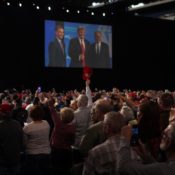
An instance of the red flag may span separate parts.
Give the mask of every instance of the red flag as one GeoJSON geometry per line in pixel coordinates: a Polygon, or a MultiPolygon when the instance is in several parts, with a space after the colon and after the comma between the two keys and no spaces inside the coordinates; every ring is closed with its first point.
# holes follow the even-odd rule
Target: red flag
{"type": "Polygon", "coordinates": [[[86,65],[83,69],[83,80],[86,80],[84,81],[89,80],[90,80],[91,77],[93,72],[91,68],[87,66],[86,65]]]}

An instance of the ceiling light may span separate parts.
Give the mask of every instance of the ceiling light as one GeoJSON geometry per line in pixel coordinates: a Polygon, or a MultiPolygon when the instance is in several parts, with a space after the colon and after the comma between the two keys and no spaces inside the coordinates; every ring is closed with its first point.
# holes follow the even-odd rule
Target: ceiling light
{"type": "Polygon", "coordinates": [[[52,10],[50,6],[48,6],[48,10],[51,11],[52,10]]]}
{"type": "Polygon", "coordinates": [[[19,7],[22,7],[22,3],[19,3],[19,7]]]}
{"type": "Polygon", "coordinates": [[[145,6],[144,5],[144,3],[140,3],[136,5],[131,5],[131,8],[137,8],[145,6]]]}
{"type": "Polygon", "coordinates": [[[94,8],[98,7],[103,6],[106,4],[103,2],[99,3],[101,2],[92,2],[92,5],[88,7],[90,8],[94,8]]]}

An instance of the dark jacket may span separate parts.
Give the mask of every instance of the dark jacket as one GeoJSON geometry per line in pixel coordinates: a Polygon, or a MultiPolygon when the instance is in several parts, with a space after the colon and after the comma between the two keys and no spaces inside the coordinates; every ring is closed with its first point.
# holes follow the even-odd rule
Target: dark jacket
{"type": "Polygon", "coordinates": [[[62,49],[60,45],[60,44],[56,38],[55,40],[50,43],[49,46],[49,65],[47,66],[56,67],[65,67],[66,65],[66,60],[65,47],[63,42],[63,47],[64,47],[62,51],[62,49]]]}

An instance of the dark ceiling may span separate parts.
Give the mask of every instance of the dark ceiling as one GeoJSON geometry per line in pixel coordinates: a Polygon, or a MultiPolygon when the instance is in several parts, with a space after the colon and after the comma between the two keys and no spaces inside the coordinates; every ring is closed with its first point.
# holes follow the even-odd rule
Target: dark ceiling
{"type": "Polygon", "coordinates": [[[115,3],[123,3],[127,6],[133,4],[137,4],[141,2],[147,3],[159,1],[164,1],[162,0],[36,0],[33,2],[38,2],[40,4],[48,4],[46,5],[53,4],[63,6],[81,7],[82,7],[86,8],[91,5],[92,5],[93,2],[97,2],[101,3],[104,2],[104,4],[108,4],[113,5],[115,3]]]}
{"type": "Polygon", "coordinates": [[[39,5],[52,5],[50,4],[54,5],[59,6],[57,5],[64,6],[70,6],[75,7],[79,8],[77,7],[82,7],[86,8],[91,5],[92,5],[93,2],[98,2],[102,3],[103,2],[104,4],[108,4],[112,5],[118,3],[116,4],[122,3],[126,5],[127,6],[133,4],[137,4],[141,2],[143,2],[147,4],[151,2],[164,1],[169,1],[167,0],[0,0],[0,4],[2,2],[24,2],[29,4],[30,3],[35,3],[39,5]]]}
{"type": "Polygon", "coordinates": [[[106,4],[121,3],[125,3],[126,5],[137,4],[142,2],[146,4],[148,4],[152,2],[164,2],[162,1],[166,2],[166,1],[168,2],[169,0],[36,0],[36,2],[44,3],[48,4],[53,2],[54,3],[58,5],[58,4],[68,6],[66,5],[70,6],[83,7],[87,7],[93,3],[94,2],[101,2],[99,3],[104,2],[106,4]]]}
{"type": "MultiPolygon", "coordinates": [[[[89,6],[91,6],[93,2],[97,2],[102,3],[105,5],[98,7],[95,8],[99,10],[101,10],[100,9],[108,11],[110,11],[110,9],[115,9],[122,8],[126,10],[126,12],[135,13],[147,16],[164,19],[173,20],[175,19],[175,0],[34,0],[40,4],[58,6],[68,6],[72,8],[89,8],[89,6]],[[131,6],[132,5],[136,5],[140,3],[144,3],[144,5],[145,6],[132,9],[131,6]]],[[[26,0],[28,1],[30,0],[26,0]]]]}
{"type": "Polygon", "coordinates": [[[82,8],[91,8],[88,6],[92,6],[93,1],[94,2],[103,3],[103,6],[98,6],[100,7],[93,8],[94,10],[110,12],[110,14],[112,10],[124,9],[123,10],[122,12],[131,13],[139,15],[143,15],[153,17],[164,19],[175,20],[175,0],[0,0],[0,3],[5,3],[9,2],[13,4],[21,2],[22,3],[29,5],[35,4],[39,6],[43,6],[46,7],[50,6],[55,8],[57,9],[58,8],[67,7],[75,9],[82,8]],[[133,8],[130,6],[139,4],[139,3],[143,3],[145,4],[141,7],[133,8]]]}

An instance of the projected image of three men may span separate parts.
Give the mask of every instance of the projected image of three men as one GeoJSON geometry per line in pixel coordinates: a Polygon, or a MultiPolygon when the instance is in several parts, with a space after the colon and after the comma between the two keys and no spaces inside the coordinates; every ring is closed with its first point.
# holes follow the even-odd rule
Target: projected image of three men
{"type": "Polygon", "coordinates": [[[89,24],[81,23],[66,22],[58,21],[46,20],[45,23],[45,67],[55,67],[80,68],[86,66],[93,68],[101,68],[112,69],[112,26],[108,25],[89,24]]]}

